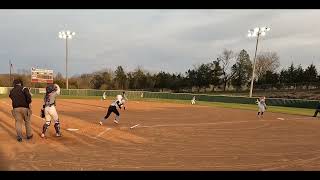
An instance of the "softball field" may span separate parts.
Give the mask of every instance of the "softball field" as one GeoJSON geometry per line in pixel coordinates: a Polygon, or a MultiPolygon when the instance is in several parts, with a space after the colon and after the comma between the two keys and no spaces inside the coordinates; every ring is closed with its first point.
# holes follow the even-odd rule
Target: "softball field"
{"type": "Polygon", "coordinates": [[[302,170],[320,170],[320,122],[317,118],[277,113],[266,112],[264,119],[257,119],[256,111],[162,102],[128,101],[126,110],[121,110],[120,125],[113,124],[114,113],[102,127],[97,123],[104,115],[111,100],[104,101],[91,99],[57,99],[57,108],[62,128],[63,137],[54,137],[54,128],[51,123],[46,140],[39,137],[44,121],[38,116],[42,105],[41,99],[33,99],[32,108],[33,112],[32,121],[32,126],[34,133],[34,138],[30,140],[23,139],[22,143],[17,142],[14,119],[11,114],[11,100],[3,97],[0,101],[0,157],[1,163],[0,167],[4,170],[152,170],[302,170]]]}

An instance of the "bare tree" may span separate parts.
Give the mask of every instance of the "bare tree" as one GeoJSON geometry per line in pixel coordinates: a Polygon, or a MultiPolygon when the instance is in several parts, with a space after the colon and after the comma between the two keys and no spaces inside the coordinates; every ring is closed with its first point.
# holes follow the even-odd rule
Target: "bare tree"
{"type": "Polygon", "coordinates": [[[231,60],[235,58],[235,54],[232,50],[224,49],[221,55],[218,56],[217,61],[221,63],[222,73],[222,79],[224,92],[226,89],[227,83],[229,82],[232,77],[232,75],[230,70],[231,60]]]}
{"type": "Polygon", "coordinates": [[[280,64],[279,57],[276,52],[262,52],[257,56],[256,67],[256,72],[255,70],[256,78],[258,79],[264,75],[265,75],[267,71],[274,72],[279,68],[280,64]]]}

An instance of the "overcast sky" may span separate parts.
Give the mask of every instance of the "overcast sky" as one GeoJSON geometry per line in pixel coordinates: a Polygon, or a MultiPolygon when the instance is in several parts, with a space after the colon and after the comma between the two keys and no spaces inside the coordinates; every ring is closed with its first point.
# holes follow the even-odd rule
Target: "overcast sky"
{"type": "Polygon", "coordinates": [[[91,72],[104,68],[114,68],[121,64],[128,72],[140,65],[145,69],[155,72],[162,70],[170,72],[183,72],[197,64],[213,60],[226,48],[238,52],[242,49],[247,50],[252,58],[254,54],[255,39],[249,39],[247,35],[248,29],[258,26],[270,26],[271,30],[260,42],[258,51],[276,51],[280,57],[281,66],[287,66],[292,62],[306,66],[313,62],[318,68],[320,61],[320,10],[0,10],[0,56],[1,60],[0,73],[7,73],[9,58],[13,62],[14,70],[36,67],[52,69],[56,72],[65,73],[65,42],[57,37],[60,30],[70,30],[76,32],[75,37],[69,43],[69,75],[91,72]]]}

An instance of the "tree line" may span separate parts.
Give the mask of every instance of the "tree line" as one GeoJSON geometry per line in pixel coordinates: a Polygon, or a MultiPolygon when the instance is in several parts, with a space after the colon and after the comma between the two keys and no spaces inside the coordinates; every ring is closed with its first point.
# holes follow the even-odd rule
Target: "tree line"
{"type": "MultiPolygon", "coordinates": [[[[170,73],[163,71],[152,73],[139,67],[132,71],[126,72],[122,66],[118,66],[115,70],[105,69],[91,73],[74,76],[69,79],[69,89],[101,89],[105,90],[110,89],[137,90],[162,91],[184,92],[197,91],[218,91],[237,90],[235,91],[247,90],[250,85],[252,74],[252,62],[249,55],[245,49],[241,50],[238,54],[231,50],[225,49],[214,60],[194,66],[183,73],[170,73]]],[[[279,57],[276,52],[263,52],[257,55],[255,75],[255,86],[258,87],[265,84],[270,84],[277,85],[295,83],[315,83],[320,82],[320,77],[317,72],[315,65],[311,64],[307,68],[303,69],[301,65],[296,66],[292,63],[289,67],[285,67],[279,71],[280,62],[279,57]]],[[[23,73],[14,75],[16,78],[20,78],[25,81],[26,86],[35,87],[43,87],[46,85],[40,84],[31,85],[30,80],[30,76],[25,70],[23,73]]],[[[57,73],[53,82],[59,84],[61,88],[66,88],[65,79],[61,73],[57,73]]],[[[0,86],[5,86],[5,81],[0,82],[0,86]]]]}

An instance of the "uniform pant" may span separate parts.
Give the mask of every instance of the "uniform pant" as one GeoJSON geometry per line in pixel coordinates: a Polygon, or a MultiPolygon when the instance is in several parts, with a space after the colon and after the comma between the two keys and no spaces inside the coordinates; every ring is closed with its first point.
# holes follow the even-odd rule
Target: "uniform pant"
{"type": "Polygon", "coordinates": [[[106,116],[103,118],[106,119],[112,114],[110,113],[115,113],[116,115],[116,120],[119,120],[120,116],[120,114],[116,107],[117,106],[109,106],[106,116]]]}
{"type": "Polygon", "coordinates": [[[17,137],[22,138],[22,125],[24,121],[26,132],[27,137],[33,136],[32,135],[31,123],[31,119],[32,111],[30,109],[22,107],[18,107],[20,108],[15,108],[12,110],[12,114],[15,119],[15,124],[17,135],[17,137]]]}
{"type": "Polygon", "coordinates": [[[45,119],[47,124],[49,125],[51,121],[52,120],[53,120],[56,122],[54,123],[59,122],[59,119],[55,106],[50,106],[52,107],[47,106],[47,108],[46,106],[44,110],[45,112],[45,119]]]}
{"type": "Polygon", "coordinates": [[[46,121],[44,125],[43,126],[43,132],[42,132],[44,135],[50,125],[51,124],[51,120],[54,120],[55,125],[54,125],[56,132],[60,134],[60,124],[59,119],[55,106],[53,105],[54,106],[49,106],[45,107],[44,111],[45,115],[45,119],[46,121]]]}
{"type": "Polygon", "coordinates": [[[258,114],[259,116],[261,114],[262,116],[265,111],[265,107],[263,106],[257,106],[259,107],[258,114]]]}

